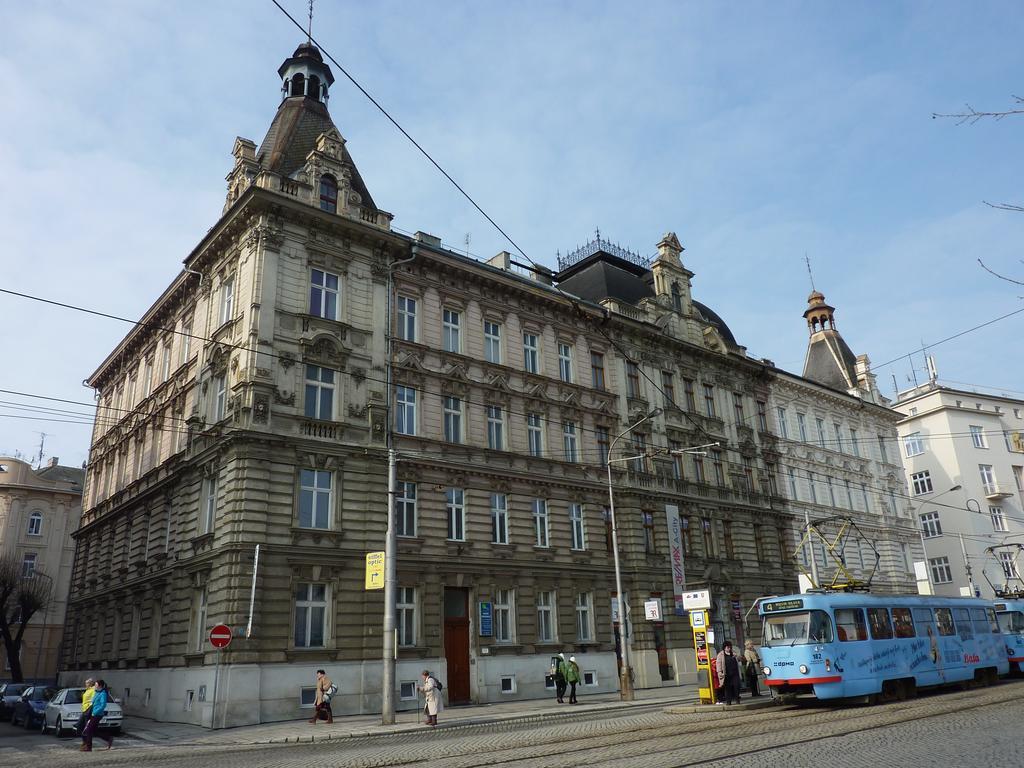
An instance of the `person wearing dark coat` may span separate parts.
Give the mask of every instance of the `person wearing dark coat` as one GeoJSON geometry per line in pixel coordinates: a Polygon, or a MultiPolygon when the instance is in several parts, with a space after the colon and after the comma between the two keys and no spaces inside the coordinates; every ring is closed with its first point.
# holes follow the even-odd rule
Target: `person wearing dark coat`
{"type": "Polygon", "coordinates": [[[722,689],[722,701],[729,705],[740,702],[740,668],[738,659],[734,653],[731,641],[726,640],[716,658],[716,663],[718,682],[722,689]]]}

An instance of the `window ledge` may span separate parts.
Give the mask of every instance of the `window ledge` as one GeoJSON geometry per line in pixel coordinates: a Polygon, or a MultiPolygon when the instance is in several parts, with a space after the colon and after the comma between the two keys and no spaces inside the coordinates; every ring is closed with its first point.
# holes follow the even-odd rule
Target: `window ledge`
{"type": "Polygon", "coordinates": [[[292,543],[296,543],[301,539],[311,539],[314,544],[319,544],[322,539],[332,543],[337,542],[344,538],[345,533],[341,530],[332,528],[323,529],[319,528],[309,528],[293,525],[291,529],[292,543]]]}

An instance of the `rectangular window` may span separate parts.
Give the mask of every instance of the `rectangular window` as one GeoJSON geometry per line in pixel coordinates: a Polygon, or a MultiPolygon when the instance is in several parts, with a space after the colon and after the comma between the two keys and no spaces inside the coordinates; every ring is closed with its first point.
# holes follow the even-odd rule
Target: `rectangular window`
{"type": "Polygon", "coordinates": [[[416,435],[416,390],[410,387],[400,385],[396,385],[395,433],[407,435],[416,435]]]}
{"type": "Polygon", "coordinates": [[[637,364],[630,360],[626,360],[625,365],[627,392],[627,398],[641,398],[641,390],[639,368],[637,364]]]}
{"type": "Polygon", "coordinates": [[[577,593],[575,602],[577,633],[577,642],[582,643],[594,640],[593,622],[592,597],[590,593],[577,593]]]}
{"type": "Polygon", "coordinates": [[[702,484],[706,483],[706,477],[703,456],[699,453],[694,453],[692,457],[694,469],[694,477],[695,481],[702,484]]]}
{"type": "Polygon", "coordinates": [[[295,599],[294,643],[296,648],[315,648],[324,647],[327,604],[326,593],[326,584],[300,583],[296,586],[295,599]]]}
{"type": "Polygon", "coordinates": [[[933,511],[919,515],[922,526],[922,533],[925,538],[934,538],[942,535],[941,525],[938,511],[933,511]]]}
{"type": "Polygon", "coordinates": [[[864,510],[867,512],[871,512],[870,502],[866,484],[862,482],[861,486],[862,494],[862,499],[864,506],[864,510]]]}
{"type": "Polygon", "coordinates": [[[539,374],[539,340],[537,334],[527,333],[523,333],[523,340],[524,367],[527,373],[539,374]]]}
{"type": "Polygon", "coordinates": [[[193,320],[191,316],[187,318],[182,318],[181,325],[181,336],[179,356],[179,366],[188,361],[190,355],[193,326],[193,320]]]}
{"type": "Polygon", "coordinates": [[[576,426],[575,422],[563,422],[563,450],[565,462],[577,463],[578,460],[576,426]]]}
{"type": "Polygon", "coordinates": [[[543,456],[543,424],[541,415],[532,413],[527,415],[527,427],[528,447],[530,455],[537,457],[543,456]]]}
{"type": "Polygon", "coordinates": [[[745,491],[752,492],[754,489],[754,475],[752,461],[749,457],[744,456],[742,459],[742,467],[745,491]]]}
{"type": "Polygon", "coordinates": [[[338,314],[339,276],[317,269],[311,269],[310,286],[309,315],[335,321],[339,319],[338,314]]]}
{"type": "Polygon", "coordinates": [[[504,422],[502,408],[499,406],[486,406],[488,447],[492,450],[504,450],[504,422]]]}
{"type": "Polygon", "coordinates": [[[447,308],[443,308],[442,313],[442,347],[444,351],[457,353],[461,353],[461,313],[457,311],[447,308]]]}
{"type": "MultiPolygon", "coordinates": [[[[36,567],[37,555],[34,553],[28,553],[23,556],[21,575],[22,579],[30,579],[34,576],[36,567]]],[[[20,607],[18,610],[20,616],[20,607]]]]}
{"type": "Polygon", "coordinates": [[[599,457],[599,462],[602,466],[608,463],[610,448],[610,438],[608,429],[604,427],[596,427],[595,431],[599,457]]]}
{"type": "Polygon", "coordinates": [[[838,640],[847,642],[868,640],[867,626],[865,622],[863,610],[859,608],[853,609],[835,609],[835,617],[838,640]]]}
{"type": "Polygon", "coordinates": [[[213,377],[211,384],[213,393],[213,413],[212,417],[214,422],[220,422],[226,417],[226,374],[213,377]]]}
{"type": "Polygon", "coordinates": [[[808,442],[806,419],[806,415],[802,413],[797,412],[797,417],[799,437],[802,442],[808,442]]]}
{"type": "Polygon", "coordinates": [[[704,384],[703,387],[705,410],[705,415],[712,418],[716,418],[717,416],[713,386],[709,384],[704,384]]]}
{"type": "Polygon", "coordinates": [[[694,553],[693,544],[693,535],[689,517],[682,516],[680,520],[682,536],[683,553],[689,555],[694,553]]]}
{"type": "MultiPolygon", "coordinates": [[[[948,557],[931,558],[928,560],[931,571],[933,584],[951,583],[953,579],[948,557]]],[[[940,634],[944,634],[941,631],[941,623],[940,626],[940,634]]],[[[937,609],[937,613],[941,610],[946,609],[937,609]]]]}
{"type": "Polygon", "coordinates": [[[306,417],[327,421],[333,420],[333,400],[335,380],[335,371],[330,369],[306,364],[304,413],[306,417]]]}
{"type": "Polygon", "coordinates": [[[982,426],[970,425],[969,428],[973,444],[975,448],[986,449],[988,448],[986,437],[982,426]]]}
{"type": "Polygon", "coordinates": [[[1003,532],[1008,531],[1005,515],[1001,506],[990,506],[989,510],[993,528],[994,531],[1003,532]]]}
{"type": "Polygon", "coordinates": [[[492,543],[499,544],[509,544],[508,531],[508,513],[507,496],[502,493],[492,493],[491,499],[492,543]]]}
{"type": "Polygon", "coordinates": [[[871,636],[871,638],[876,640],[883,639],[891,639],[893,636],[893,630],[888,610],[882,606],[877,608],[868,608],[867,613],[871,636]]]}
{"type": "Polygon", "coordinates": [[[142,395],[143,399],[148,398],[152,391],[154,365],[152,358],[147,358],[144,363],[143,382],[143,391],[142,395]]]}
{"type": "Polygon", "coordinates": [[[662,391],[664,395],[664,406],[670,408],[676,407],[673,372],[663,370],[661,373],[661,379],[662,391]]]}
{"type": "Polygon", "coordinates": [[[42,517],[41,513],[35,512],[29,517],[27,535],[34,536],[40,536],[42,533],[42,517]]]}
{"type": "Polygon", "coordinates": [[[790,495],[791,500],[799,500],[798,487],[797,487],[795,471],[793,468],[789,468],[787,471],[790,495]]]}
{"type": "Polygon", "coordinates": [[[683,446],[681,442],[677,441],[669,441],[669,445],[672,462],[671,468],[673,480],[681,480],[684,478],[683,465],[683,446]]]}
{"type": "Polygon", "coordinates": [[[305,528],[328,529],[330,525],[332,502],[332,473],[328,471],[309,469],[301,469],[300,477],[299,527],[305,528]]]}
{"type": "Polygon", "coordinates": [[[1024,466],[1016,465],[1012,465],[1011,467],[1015,482],[1016,488],[1019,491],[1024,491],[1024,466]]]}
{"type": "Polygon", "coordinates": [[[571,383],[574,381],[573,370],[573,361],[572,346],[566,343],[558,342],[559,373],[560,379],[564,382],[571,383]]]}
{"type": "Polygon", "coordinates": [[[745,425],[745,419],[742,393],[733,392],[734,420],[737,425],[745,425]]]}
{"type": "Polygon", "coordinates": [[[784,439],[788,439],[788,434],[787,413],[785,408],[779,407],[776,410],[777,428],[779,436],[784,439]]]}
{"type": "Polygon", "coordinates": [[[532,503],[532,507],[535,532],[535,546],[545,548],[549,546],[549,525],[547,501],[543,499],[534,499],[532,503]]]}
{"type": "MultiPolygon", "coordinates": [[[[920,432],[915,432],[905,436],[903,439],[905,453],[907,458],[923,454],[924,450],[923,442],[920,432]]],[[[883,462],[884,460],[884,450],[883,448],[883,462]]],[[[884,445],[881,441],[880,435],[880,444],[884,445]]]]}
{"type": "Polygon", "coordinates": [[[444,437],[445,441],[452,443],[462,443],[462,404],[459,398],[448,396],[443,396],[443,419],[444,437]]]}
{"type": "Polygon", "coordinates": [[[919,495],[932,492],[933,486],[929,471],[925,470],[911,475],[912,484],[914,495],[919,495]]]}
{"type": "Polygon", "coordinates": [[[1016,558],[1017,552],[1009,552],[1005,551],[999,553],[999,560],[1004,576],[1008,580],[1020,579],[1016,563],[1016,558]]]}
{"type": "Polygon", "coordinates": [[[606,551],[609,553],[613,553],[614,549],[612,518],[608,507],[602,507],[602,517],[605,527],[605,535],[606,551]]]}
{"type": "Polygon", "coordinates": [[[818,503],[816,484],[815,476],[813,472],[808,472],[808,484],[812,503],[818,503]]]}
{"type": "Polygon", "coordinates": [[[684,388],[685,407],[690,412],[696,412],[697,410],[695,391],[695,380],[683,378],[684,388]]]}
{"type": "Polygon", "coordinates": [[[193,597],[193,627],[192,648],[194,652],[201,652],[207,639],[206,635],[207,625],[207,610],[208,610],[206,589],[202,588],[195,593],[193,597]]]}
{"type": "Polygon", "coordinates": [[[979,472],[984,489],[987,494],[992,493],[997,490],[997,488],[992,465],[979,464],[979,472]]]}
{"type": "Polygon", "coordinates": [[[606,384],[604,362],[604,354],[599,352],[592,351],[590,355],[591,362],[592,382],[593,389],[606,390],[606,384]]]}
{"type": "Polygon", "coordinates": [[[851,485],[851,482],[848,480],[844,480],[844,484],[846,493],[847,503],[847,507],[852,510],[854,509],[854,503],[851,485]]]}
{"type": "Polygon", "coordinates": [[[416,605],[416,590],[412,587],[398,587],[396,610],[397,608],[396,619],[398,634],[398,644],[402,647],[415,647],[417,638],[416,605]]]}
{"type": "Polygon", "coordinates": [[[171,367],[171,344],[169,336],[164,342],[161,353],[161,383],[167,381],[170,375],[171,367]]]}
{"type": "Polygon", "coordinates": [[[399,339],[411,342],[416,342],[417,338],[416,329],[417,305],[417,300],[409,297],[399,295],[397,298],[397,308],[398,322],[397,335],[399,339]]]}
{"type": "Polygon", "coordinates": [[[711,558],[717,556],[717,551],[715,541],[713,522],[710,518],[701,518],[704,551],[705,557],[711,558]]]}
{"type": "Polygon", "coordinates": [[[484,322],[484,343],[485,361],[498,364],[502,363],[501,344],[501,324],[486,320],[484,322]]]}
{"type": "Polygon", "coordinates": [[[725,486],[725,476],[721,450],[714,449],[710,451],[712,459],[715,483],[719,486],[725,486]]]}
{"type": "Polygon", "coordinates": [[[630,463],[631,468],[634,472],[643,473],[648,473],[648,463],[646,435],[642,433],[634,433],[633,438],[633,449],[635,458],[630,463]]]}
{"type": "Polygon", "coordinates": [[[857,429],[851,428],[850,431],[850,440],[852,452],[855,457],[860,457],[860,452],[857,429]]]}
{"type": "Polygon", "coordinates": [[[463,489],[453,488],[448,488],[445,492],[448,530],[447,539],[453,541],[465,541],[465,517],[464,494],[463,489]]]}
{"type": "Polygon", "coordinates": [[[888,463],[887,448],[886,450],[885,437],[879,434],[877,437],[880,458],[883,463],[888,463]]]}
{"type": "Polygon", "coordinates": [[[569,514],[571,530],[571,537],[572,541],[571,546],[572,550],[586,550],[585,525],[583,507],[580,503],[573,503],[569,505],[569,514]]]}
{"type": "Polygon", "coordinates": [[[554,591],[538,591],[537,596],[537,636],[538,642],[552,642],[556,639],[555,630],[555,606],[554,591]]]}
{"type": "Polygon", "coordinates": [[[209,533],[213,531],[216,517],[218,484],[216,475],[214,475],[204,479],[203,484],[202,519],[202,524],[201,529],[202,533],[209,533]]]}
{"type": "Polygon", "coordinates": [[[493,628],[495,641],[499,643],[509,643],[513,642],[514,632],[513,620],[514,614],[514,594],[512,589],[496,589],[493,608],[493,628]]]}
{"type": "Polygon", "coordinates": [[[417,487],[415,482],[398,481],[396,491],[395,508],[397,535],[405,537],[415,537],[417,529],[417,487]]]}
{"type": "Polygon", "coordinates": [[[234,278],[232,277],[224,281],[221,287],[220,323],[222,325],[233,319],[234,313],[234,278]]]}
{"type": "Polygon", "coordinates": [[[762,401],[757,401],[756,404],[758,420],[758,427],[761,432],[768,433],[767,407],[766,403],[762,401]]]}
{"type": "Polygon", "coordinates": [[[826,446],[826,441],[824,420],[819,418],[815,418],[819,445],[823,450],[826,446]]]}
{"type": "Polygon", "coordinates": [[[842,426],[838,423],[833,423],[835,438],[835,450],[842,452],[844,451],[843,443],[842,426]]]}
{"type": "Polygon", "coordinates": [[[732,531],[732,523],[729,521],[722,521],[723,541],[723,545],[726,558],[735,558],[734,545],[732,531]]]}

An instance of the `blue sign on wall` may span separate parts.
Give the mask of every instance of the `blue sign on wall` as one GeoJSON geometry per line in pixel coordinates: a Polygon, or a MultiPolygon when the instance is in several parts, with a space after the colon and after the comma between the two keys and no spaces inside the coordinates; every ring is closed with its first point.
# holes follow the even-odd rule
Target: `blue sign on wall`
{"type": "Polygon", "coordinates": [[[493,635],[493,607],[491,602],[479,602],[479,635],[482,637],[489,637],[493,635]]]}

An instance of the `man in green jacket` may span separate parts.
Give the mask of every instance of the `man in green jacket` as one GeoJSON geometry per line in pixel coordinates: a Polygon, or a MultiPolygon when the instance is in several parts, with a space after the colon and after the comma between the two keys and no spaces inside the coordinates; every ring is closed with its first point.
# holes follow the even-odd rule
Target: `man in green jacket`
{"type": "Polygon", "coordinates": [[[570,695],[569,704],[578,704],[576,696],[576,686],[581,680],[579,667],[574,656],[570,656],[569,662],[566,665],[565,678],[570,687],[570,695]]]}

